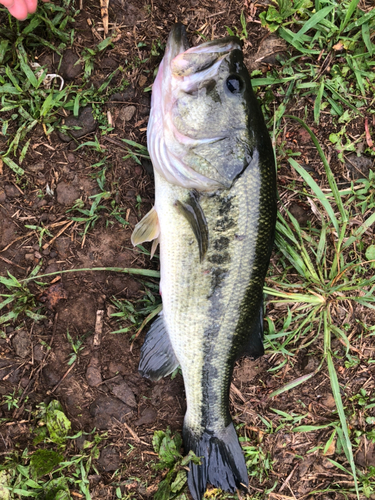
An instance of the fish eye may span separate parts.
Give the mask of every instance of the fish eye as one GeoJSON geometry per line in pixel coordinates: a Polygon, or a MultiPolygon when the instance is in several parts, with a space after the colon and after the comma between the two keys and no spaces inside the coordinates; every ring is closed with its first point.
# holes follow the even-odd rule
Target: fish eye
{"type": "Polygon", "coordinates": [[[229,91],[233,94],[237,94],[241,92],[243,86],[242,83],[241,79],[236,75],[231,75],[227,78],[226,83],[227,87],[229,91]]]}

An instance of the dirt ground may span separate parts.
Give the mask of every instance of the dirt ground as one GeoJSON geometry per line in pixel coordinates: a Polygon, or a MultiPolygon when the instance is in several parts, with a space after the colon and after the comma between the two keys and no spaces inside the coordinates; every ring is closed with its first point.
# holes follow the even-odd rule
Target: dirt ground
{"type": "MultiPolygon", "coordinates": [[[[158,262],[132,247],[130,237],[134,226],[153,204],[153,181],[149,161],[142,159],[142,166],[126,156],[123,138],[145,145],[151,93],[143,91],[152,84],[154,71],[162,57],[162,51],[150,57],[150,47],[158,41],[164,44],[172,25],[177,20],[185,24],[193,43],[198,42],[197,30],[210,38],[227,35],[225,26],[239,26],[241,10],[245,11],[251,36],[244,43],[245,60],[249,68],[266,72],[271,65],[277,65],[274,54],[280,49],[268,43],[268,32],[260,26],[256,4],[235,0],[185,0],[178,2],[167,0],[110,0],[109,27],[117,32],[114,45],[96,56],[91,82],[97,89],[117,67],[129,61],[149,59],[114,77],[109,87],[117,87],[125,77],[130,83],[123,91],[112,95],[102,109],[103,116],[111,116],[115,129],[102,136],[90,108],[77,120],[85,134],[75,141],[54,131],[47,138],[40,124],[30,133],[31,144],[23,164],[26,174],[20,180],[5,166],[0,178],[0,275],[10,273],[19,279],[26,278],[36,265],[40,265],[39,275],[65,270],[98,267],[116,267],[158,269],[158,262]],[[104,159],[106,168],[105,187],[127,223],[122,224],[104,212],[82,238],[84,223],[69,219],[79,213],[68,211],[79,197],[89,207],[90,197],[100,192],[93,165],[104,159]],[[93,141],[95,134],[105,151],[99,153],[90,147],[76,148],[79,143],[93,141]],[[25,225],[46,227],[51,235],[45,234],[40,248],[37,231],[25,225]]],[[[47,288],[32,282],[30,289],[37,297],[46,319],[36,322],[24,317],[7,326],[0,342],[0,392],[2,396],[13,393],[22,394],[17,408],[9,410],[5,404],[0,408],[0,415],[7,423],[1,426],[0,452],[2,456],[30,445],[30,412],[37,404],[55,399],[60,401],[75,430],[91,431],[95,428],[107,433],[97,465],[99,473],[91,476],[91,498],[116,498],[111,484],[113,472],[121,467],[122,490],[136,498],[152,498],[162,474],[151,468],[156,456],[151,443],[154,431],[168,428],[181,431],[185,407],[182,375],[152,383],[140,377],[137,368],[144,331],[134,340],[135,328],[126,333],[111,333],[121,327],[132,325],[131,320],[120,323],[110,314],[117,312],[112,299],[126,299],[133,303],[143,298],[145,287],[156,286],[158,280],[105,271],[70,273],[44,278],[47,288]],[[75,360],[69,364],[73,350],[67,331],[75,343],[82,342],[75,360]],[[103,328],[97,328],[102,310],[104,314],[103,328]]],[[[308,382],[271,400],[270,393],[287,382],[315,370],[319,362],[303,348],[293,361],[275,374],[270,370],[280,362],[277,356],[267,355],[255,362],[243,358],[236,364],[231,394],[231,412],[236,424],[244,423],[241,432],[253,446],[259,445],[263,451],[263,461],[272,459],[273,465],[263,477],[250,477],[250,493],[256,494],[277,484],[269,499],[305,498],[344,499],[343,495],[333,492],[310,495],[310,491],[327,489],[334,481],[340,481],[340,473],[329,460],[333,454],[307,451],[326,442],[330,431],[326,429],[312,433],[293,433],[287,425],[272,433],[265,433],[261,415],[276,428],[282,419],[273,409],[307,417],[301,423],[322,423],[332,421],[335,406],[327,373],[322,371],[308,382]]],[[[73,66],[84,47],[95,47],[103,36],[99,1],[83,2],[84,8],[76,18],[74,46],[66,51],[58,71],[58,57],[47,49],[36,55],[38,62],[63,75],[67,82],[82,83],[82,65],[73,66]]],[[[323,167],[310,140],[297,124],[291,124],[283,138],[290,149],[302,152],[302,158],[319,180],[323,167]]],[[[361,387],[373,391],[375,367],[362,373],[360,364],[351,370],[342,370],[340,381],[349,393],[356,394],[361,387]]],[[[343,168],[331,149],[331,166],[343,186],[355,174],[343,168]]],[[[293,214],[303,223],[310,215],[309,208],[291,197],[286,200],[293,214]]],[[[369,449],[358,448],[356,460],[364,466],[375,466],[375,450],[372,443],[369,449]]],[[[328,113],[316,133],[323,142],[332,130],[328,113]]],[[[301,115],[306,107],[312,114],[312,105],[307,101],[290,104],[290,114],[301,115]]],[[[280,194],[293,175],[284,164],[279,172],[280,194]]],[[[268,307],[268,316],[278,315],[275,305],[268,307]]],[[[0,134],[0,151],[4,139],[0,134]]]]}

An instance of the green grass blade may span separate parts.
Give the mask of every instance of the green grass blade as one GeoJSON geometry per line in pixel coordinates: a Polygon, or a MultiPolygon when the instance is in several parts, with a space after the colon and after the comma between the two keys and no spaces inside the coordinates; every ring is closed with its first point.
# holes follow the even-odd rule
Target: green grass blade
{"type": "Polygon", "coordinates": [[[326,85],[327,89],[329,89],[332,94],[344,104],[352,110],[356,112],[358,114],[362,114],[361,112],[338,92],[330,85],[327,82],[326,85]]]}
{"type": "Polygon", "coordinates": [[[375,223],[375,213],[374,213],[366,220],[354,231],[353,230],[353,235],[346,240],[342,247],[344,249],[348,247],[354,242],[360,238],[364,233],[366,231],[375,223]]]}
{"type": "Polygon", "coordinates": [[[374,18],[375,16],[375,9],[373,9],[367,13],[360,18],[353,22],[348,25],[344,30],[344,32],[349,32],[353,29],[363,25],[363,24],[368,22],[374,18]]]}
{"type": "Polygon", "coordinates": [[[351,18],[360,0],[352,0],[349,5],[348,9],[347,9],[345,17],[342,22],[340,28],[340,33],[344,30],[351,18]]]}
{"type": "Polygon", "coordinates": [[[325,302],[323,297],[311,294],[303,294],[288,292],[283,292],[273,289],[269,287],[264,287],[263,291],[269,295],[282,298],[285,300],[279,300],[281,301],[270,299],[274,302],[299,303],[306,303],[318,305],[323,305],[325,302]]]}
{"type": "Polygon", "coordinates": [[[317,94],[317,96],[314,105],[314,120],[318,125],[319,123],[320,113],[321,103],[325,85],[325,80],[323,77],[317,94]]]}
{"type": "Polygon", "coordinates": [[[25,173],[23,169],[20,167],[11,159],[8,157],[5,156],[1,157],[4,163],[10,168],[17,174],[19,175],[23,175],[25,173]]]}
{"type": "Polygon", "coordinates": [[[145,276],[155,278],[160,278],[160,272],[154,270],[131,268],[109,267],[98,267],[96,268],[85,268],[73,269],[58,271],[51,273],[30,277],[20,280],[20,282],[24,283],[29,281],[33,281],[37,279],[68,273],[77,272],[100,271],[117,272],[127,274],[131,274],[145,276]]]}
{"type": "Polygon", "coordinates": [[[317,149],[325,169],[328,181],[337,205],[340,212],[341,218],[343,222],[348,222],[348,215],[344,208],[341,198],[341,196],[336,183],[335,178],[330,167],[328,162],[320,145],[315,135],[307,125],[300,118],[290,115],[285,115],[286,118],[291,118],[295,120],[301,124],[306,130],[309,134],[313,142],[317,149]]]}
{"type": "Polygon", "coordinates": [[[339,235],[339,225],[337,219],[330,203],[327,198],[321,190],[320,188],[307,171],[300,166],[293,158],[289,158],[289,162],[297,172],[305,181],[312,190],[314,194],[323,206],[332,222],[333,226],[339,235]]]}
{"type": "Polygon", "coordinates": [[[344,435],[346,457],[351,467],[357,498],[359,500],[359,491],[355,465],[351,441],[350,440],[348,428],[344,409],[340,392],[340,388],[338,380],[331,353],[329,350],[327,353],[327,363],[332,390],[336,405],[341,425],[342,430],[344,435]]]}
{"type": "MultiPolygon", "coordinates": [[[[294,37],[294,41],[296,42],[300,41],[302,35],[319,24],[319,22],[326,18],[335,6],[334,5],[330,5],[316,12],[303,26],[295,35],[294,37]]],[[[352,0],[357,2],[360,0],[352,0]]]]}
{"type": "Polygon", "coordinates": [[[374,46],[372,42],[371,41],[370,34],[369,23],[367,22],[362,25],[362,37],[368,51],[371,57],[373,54],[374,46]]]}
{"type": "Polygon", "coordinates": [[[280,394],[296,387],[310,379],[317,374],[320,369],[321,369],[322,363],[321,363],[317,369],[315,371],[297,378],[278,389],[272,392],[269,397],[272,398],[280,394]]]}

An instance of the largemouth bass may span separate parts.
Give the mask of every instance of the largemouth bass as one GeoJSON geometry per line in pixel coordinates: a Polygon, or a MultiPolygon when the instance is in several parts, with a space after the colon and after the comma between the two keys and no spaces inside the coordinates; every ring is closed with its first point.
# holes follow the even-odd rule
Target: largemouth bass
{"type": "Polygon", "coordinates": [[[187,407],[183,428],[184,451],[192,450],[201,460],[201,465],[189,463],[188,484],[194,500],[202,499],[207,483],[231,492],[248,487],[248,476],[244,458],[229,412],[229,392],[234,363],[242,354],[257,358],[263,354],[263,286],[273,244],[276,213],[276,187],[274,157],[271,142],[244,63],[240,40],[236,37],[228,37],[189,48],[184,26],[179,23],[173,27],[153,88],[151,111],[147,133],[149,150],[155,172],[155,206],[137,225],[132,237],[133,245],[153,240],[152,253],[160,242],[162,312],[150,328],[141,351],[139,370],[146,377],[156,380],[171,373],[180,365],[184,379],[187,407]]]}

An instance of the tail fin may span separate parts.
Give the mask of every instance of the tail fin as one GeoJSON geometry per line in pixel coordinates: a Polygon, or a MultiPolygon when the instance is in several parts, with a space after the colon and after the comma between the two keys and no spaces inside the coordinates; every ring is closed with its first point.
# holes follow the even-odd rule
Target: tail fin
{"type": "Polygon", "coordinates": [[[197,465],[190,462],[188,476],[188,485],[194,500],[201,500],[206,489],[207,482],[225,491],[234,492],[238,489],[247,489],[248,485],[248,476],[244,458],[233,423],[219,432],[213,432],[206,429],[202,435],[198,436],[184,424],[183,434],[185,450],[187,452],[191,449],[201,460],[201,465],[197,465]]]}

